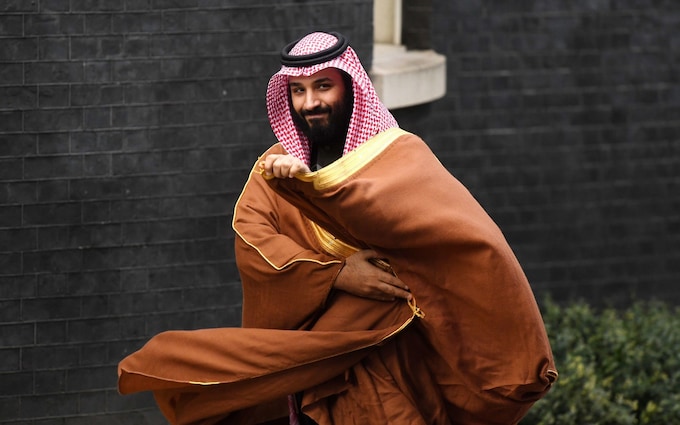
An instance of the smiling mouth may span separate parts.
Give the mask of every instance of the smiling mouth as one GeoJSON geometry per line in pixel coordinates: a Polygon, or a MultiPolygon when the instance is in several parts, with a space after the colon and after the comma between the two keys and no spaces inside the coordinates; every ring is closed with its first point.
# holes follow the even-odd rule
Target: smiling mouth
{"type": "Polygon", "coordinates": [[[324,125],[329,119],[329,114],[327,113],[316,113],[314,114],[309,114],[305,116],[305,119],[309,126],[324,125]]]}

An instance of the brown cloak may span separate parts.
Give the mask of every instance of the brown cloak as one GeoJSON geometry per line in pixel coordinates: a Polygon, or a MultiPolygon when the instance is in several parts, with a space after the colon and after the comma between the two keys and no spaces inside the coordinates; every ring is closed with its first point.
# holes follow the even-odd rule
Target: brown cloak
{"type": "MultiPolygon", "coordinates": [[[[321,424],[510,424],[518,422],[534,402],[547,392],[557,375],[542,320],[526,278],[502,233],[466,189],[444,169],[421,139],[397,129],[387,130],[322,170],[292,179],[264,179],[254,171],[237,203],[234,219],[238,263],[244,286],[243,329],[219,329],[161,333],[140,350],[122,361],[119,367],[119,386],[122,393],[153,390],[161,409],[173,424],[210,423],[254,423],[285,415],[285,395],[305,389],[304,410],[321,424]],[[426,316],[413,322],[415,311],[404,302],[382,303],[330,290],[345,257],[358,248],[373,248],[391,263],[397,275],[410,287],[426,316]]],[[[267,154],[284,152],[277,144],[267,154]]]]}

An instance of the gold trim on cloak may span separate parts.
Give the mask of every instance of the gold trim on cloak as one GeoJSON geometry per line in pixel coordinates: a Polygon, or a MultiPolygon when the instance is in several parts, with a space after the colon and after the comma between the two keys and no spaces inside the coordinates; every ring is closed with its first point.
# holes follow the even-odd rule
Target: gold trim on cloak
{"type": "MultiPolygon", "coordinates": [[[[324,190],[345,181],[385,150],[391,143],[399,137],[410,133],[397,127],[393,127],[379,133],[356,148],[330,164],[317,171],[297,174],[295,178],[305,182],[312,182],[315,190],[324,190]]],[[[265,179],[269,180],[276,177],[272,175],[266,175],[263,170],[263,161],[260,165],[260,172],[265,179]]]]}
{"type": "Polygon", "coordinates": [[[311,227],[318,241],[323,249],[328,253],[336,257],[345,258],[359,251],[359,248],[353,246],[337,238],[332,234],[314,222],[310,220],[311,227]]]}

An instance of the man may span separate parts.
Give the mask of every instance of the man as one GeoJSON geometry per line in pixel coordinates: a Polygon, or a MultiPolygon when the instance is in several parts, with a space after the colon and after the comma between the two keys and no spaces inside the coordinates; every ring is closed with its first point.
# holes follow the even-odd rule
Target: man
{"type": "Polygon", "coordinates": [[[499,229],[463,186],[443,168],[421,139],[402,130],[377,97],[367,75],[345,38],[338,33],[312,33],[283,48],[281,70],[271,78],[267,92],[268,115],[278,142],[258,160],[235,207],[236,257],[243,284],[243,328],[162,333],[120,364],[120,392],[153,390],[160,407],[172,423],[263,423],[285,419],[276,423],[360,424],[517,424],[533,403],[547,392],[557,375],[542,320],[526,278],[499,229]]]}

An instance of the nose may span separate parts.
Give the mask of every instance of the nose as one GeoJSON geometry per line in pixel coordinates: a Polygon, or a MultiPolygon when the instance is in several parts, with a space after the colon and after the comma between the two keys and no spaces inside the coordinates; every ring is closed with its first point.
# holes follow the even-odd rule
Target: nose
{"type": "Polygon", "coordinates": [[[305,93],[305,97],[303,107],[306,110],[311,110],[317,107],[321,104],[321,102],[314,90],[307,90],[305,93]]]}

